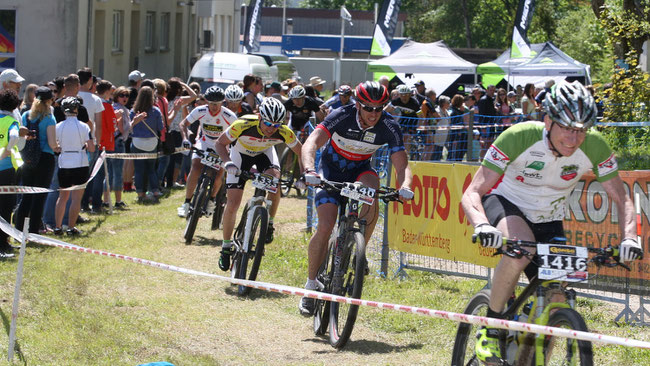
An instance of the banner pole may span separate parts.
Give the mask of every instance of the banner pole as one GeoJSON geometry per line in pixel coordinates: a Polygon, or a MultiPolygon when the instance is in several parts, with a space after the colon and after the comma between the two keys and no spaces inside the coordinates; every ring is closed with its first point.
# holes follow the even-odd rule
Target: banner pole
{"type": "Polygon", "coordinates": [[[26,246],[26,240],[28,232],[30,218],[26,217],[24,222],[23,233],[19,255],[19,260],[18,264],[16,282],[13,301],[11,321],[9,338],[8,361],[11,362],[13,361],[16,333],[18,311],[20,290],[22,282],[25,250],[26,246]]]}

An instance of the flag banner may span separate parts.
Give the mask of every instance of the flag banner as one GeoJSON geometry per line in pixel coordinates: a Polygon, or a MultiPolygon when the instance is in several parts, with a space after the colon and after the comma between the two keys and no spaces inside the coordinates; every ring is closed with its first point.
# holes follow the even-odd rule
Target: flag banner
{"type": "Polygon", "coordinates": [[[515,23],[513,33],[513,37],[511,49],[511,58],[531,57],[531,52],[530,43],[527,37],[527,31],[531,23],[534,10],[535,0],[520,0],[515,19],[515,23]]]}
{"type": "Polygon", "coordinates": [[[261,13],[263,4],[263,0],[251,0],[251,2],[247,9],[247,13],[244,37],[244,47],[247,53],[259,52],[260,48],[261,30],[261,13]]]}
{"type": "Polygon", "coordinates": [[[380,11],[374,31],[370,54],[372,55],[385,56],[390,55],[391,50],[390,43],[392,42],[395,31],[397,25],[399,10],[401,4],[401,0],[385,0],[380,11]]]}

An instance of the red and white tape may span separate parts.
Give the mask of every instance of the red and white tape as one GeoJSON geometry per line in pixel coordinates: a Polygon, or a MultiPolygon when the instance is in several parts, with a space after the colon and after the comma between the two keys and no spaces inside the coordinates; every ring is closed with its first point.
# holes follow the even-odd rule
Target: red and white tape
{"type": "MultiPolygon", "coordinates": [[[[287,286],[262,282],[237,279],[138,258],[79,246],[35,234],[28,234],[27,239],[32,242],[55,247],[119,259],[166,270],[216,279],[265,291],[297,296],[305,296],[316,299],[369,307],[392,310],[442,319],[517,331],[537,333],[554,336],[639,348],[650,349],[650,342],[573,330],[505,320],[425,308],[366,300],[356,299],[339,296],[287,286]]],[[[22,233],[11,226],[0,217],[0,229],[18,240],[22,240],[22,233]]]]}
{"type": "MultiPolygon", "coordinates": [[[[106,158],[115,159],[133,160],[146,159],[155,159],[165,155],[157,152],[155,153],[110,153],[106,154],[106,158]]],[[[181,147],[175,148],[174,154],[183,153],[191,150],[181,147]]]]}

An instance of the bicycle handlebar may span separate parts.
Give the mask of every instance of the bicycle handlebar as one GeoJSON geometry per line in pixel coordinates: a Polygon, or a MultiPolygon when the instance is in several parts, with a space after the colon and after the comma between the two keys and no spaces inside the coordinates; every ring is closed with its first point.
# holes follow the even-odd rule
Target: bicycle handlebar
{"type": "MultiPolygon", "coordinates": [[[[613,267],[620,266],[631,272],[630,267],[620,261],[620,255],[619,246],[609,246],[602,248],[595,248],[587,247],[588,252],[597,254],[588,261],[593,262],[598,266],[613,267]]],[[[535,255],[523,248],[536,248],[538,244],[554,244],[552,243],[545,243],[533,241],[518,240],[503,238],[503,247],[497,249],[493,255],[494,256],[502,254],[515,258],[530,257],[535,255]]],[[[475,233],[472,237],[472,242],[476,244],[477,236],[475,233]]],[[[644,258],[642,254],[639,258],[640,259],[644,258]]]]}
{"type": "MultiPolygon", "coordinates": [[[[384,202],[395,201],[403,203],[400,199],[398,190],[390,187],[383,186],[375,190],[375,197],[384,201],[384,202]]],[[[356,184],[349,182],[340,182],[330,181],[325,179],[321,179],[321,183],[318,187],[340,191],[344,188],[356,184]]]]}

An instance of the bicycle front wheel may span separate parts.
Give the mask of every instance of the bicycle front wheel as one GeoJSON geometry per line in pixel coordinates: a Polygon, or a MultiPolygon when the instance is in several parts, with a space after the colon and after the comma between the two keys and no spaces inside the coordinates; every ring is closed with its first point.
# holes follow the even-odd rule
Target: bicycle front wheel
{"type": "MultiPolygon", "coordinates": [[[[358,299],[361,297],[366,266],[365,245],[365,241],[363,235],[359,232],[347,234],[344,248],[348,248],[347,254],[344,252],[341,262],[341,270],[342,276],[341,283],[341,287],[339,291],[334,290],[333,294],[358,299]]],[[[358,305],[354,305],[335,302],[331,302],[330,307],[330,325],[329,329],[330,337],[330,344],[334,347],[340,349],[344,347],[350,338],[358,312],[358,305]]]]}
{"type": "MultiPolygon", "coordinates": [[[[249,238],[248,245],[248,251],[243,253],[239,265],[239,274],[238,278],[243,279],[247,279],[253,281],[256,279],[262,257],[264,253],[264,248],[268,223],[268,211],[263,206],[255,206],[249,238]],[[249,266],[249,261],[252,261],[249,266]]],[[[243,296],[249,293],[252,288],[240,285],[238,287],[238,294],[243,296]]]]}
{"type": "MultiPolygon", "coordinates": [[[[467,323],[459,323],[452,353],[452,366],[471,365],[478,366],[481,364],[475,353],[475,336],[480,326],[467,323]]],[[[464,314],[476,315],[481,316],[486,316],[490,297],[490,290],[485,289],[477,293],[470,301],[465,309],[464,314]]]]}
{"type": "MultiPolygon", "coordinates": [[[[545,365],[568,365],[593,366],[593,355],[591,342],[561,337],[555,337],[546,335],[544,342],[545,365]]],[[[548,324],[550,326],[588,332],[588,329],[584,320],[580,314],[573,309],[564,308],[558,310],[551,314],[548,324]]]]}
{"type": "Polygon", "coordinates": [[[222,223],[223,213],[225,209],[226,201],[226,192],[225,183],[222,183],[220,189],[215,198],[216,202],[215,210],[212,219],[211,230],[216,230],[222,228],[222,223]]]}
{"type": "MultiPolygon", "coordinates": [[[[328,254],[319,268],[316,279],[323,284],[325,288],[325,292],[331,293],[331,280],[333,264],[333,260],[332,249],[334,248],[334,244],[337,238],[337,231],[335,230],[332,234],[328,242],[328,254]]],[[[331,302],[323,300],[316,300],[316,308],[313,325],[314,333],[319,336],[324,335],[327,331],[329,323],[330,306],[331,302]]]]}
{"type": "Polygon", "coordinates": [[[280,181],[281,189],[281,193],[283,197],[288,196],[293,186],[294,180],[294,159],[295,153],[291,149],[287,148],[282,154],[280,159],[281,175],[280,181]]]}
{"type": "Polygon", "coordinates": [[[199,188],[197,196],[193,203],[193,205],[190,209],[188,216],[185,230],[184,234],[185,242],[187,245],[191,244],[198,222],[198,221],[202,214],[207,202],[208,196],[208,178],[206,177],[200,181],[198,186],[199,188]]]}

